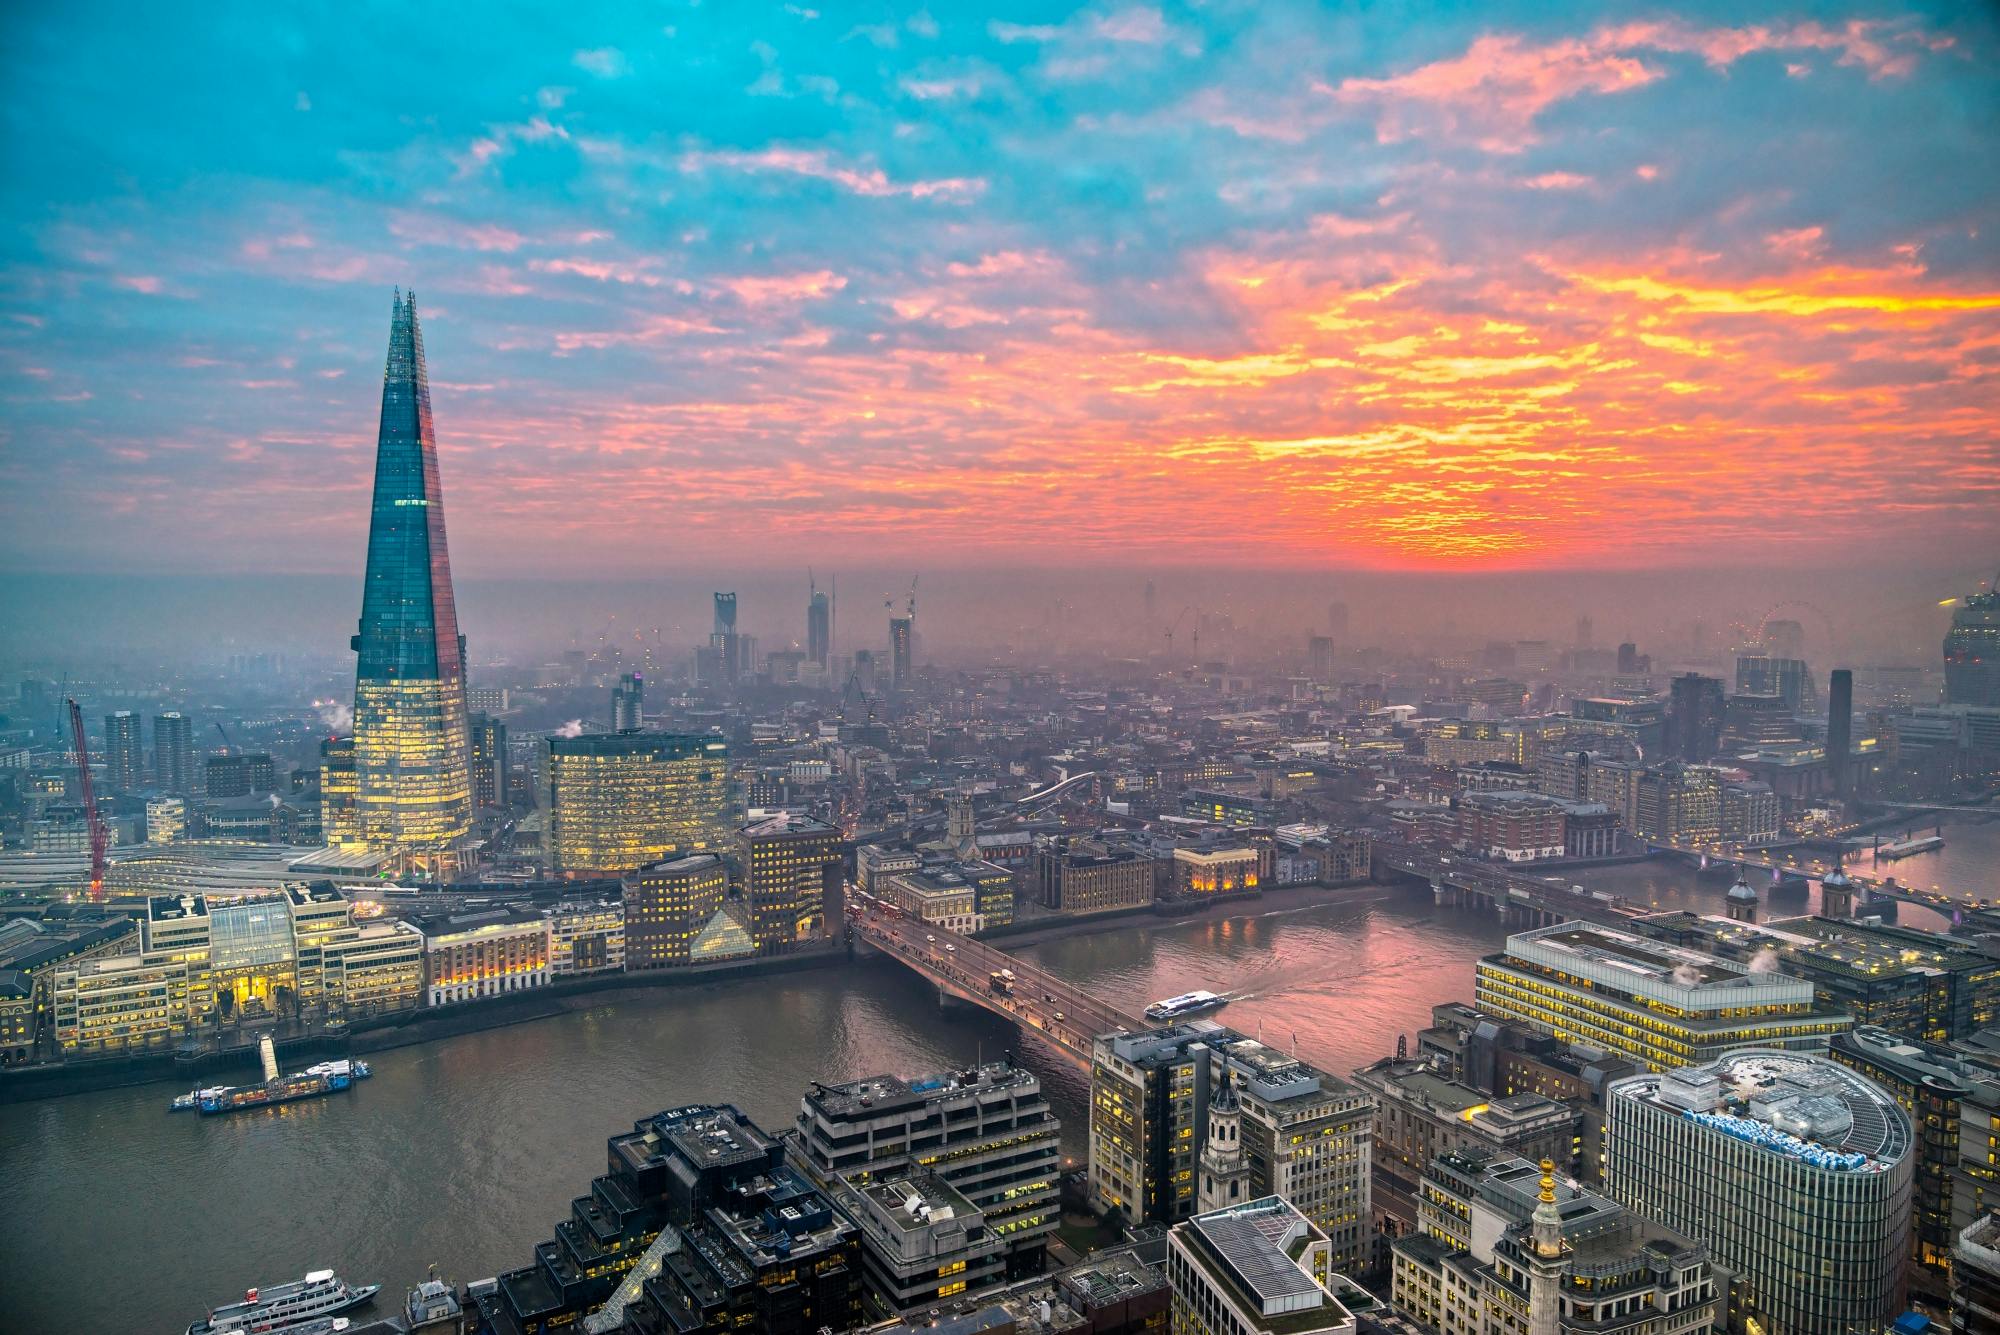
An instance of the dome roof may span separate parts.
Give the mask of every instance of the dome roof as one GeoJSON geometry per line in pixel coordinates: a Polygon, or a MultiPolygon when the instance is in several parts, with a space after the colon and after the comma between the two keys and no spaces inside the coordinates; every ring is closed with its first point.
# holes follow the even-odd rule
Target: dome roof
{"type": "Polygon", "coordinates": [[[1727,892],[1727,899],[1734,901],[1755,901],[1757,897],[1756,891],[1749,885],[1743,875],[1739,872],[1737,879],[1727,892]]]}

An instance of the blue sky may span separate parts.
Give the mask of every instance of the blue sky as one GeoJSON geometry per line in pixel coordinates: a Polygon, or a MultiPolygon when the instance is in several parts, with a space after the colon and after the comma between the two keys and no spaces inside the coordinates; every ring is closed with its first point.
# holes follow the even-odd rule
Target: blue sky
{"type": "Polygon", "coordinates": [[[1208,557],[1225,563],[1415,567],[1674,564],[1729,553],[1789,565],[1825,560],[1859,527],[1893,561],[1997,544],[2000,461],[1995,452],[1997,31],[1987,6],[1197,5],[849,7],[743,4],[594,6],[12,7],[0,21],[7,142],[0,264],[0,480],[14,500],[0,546],[4,568],[341,570],[358,565],[391,287],[415,287],[425,320],[456,565],[506,574],[796,560],[862,543],[872,555],[982,562],[1033,556],[1050,531],[1086,563],[1208,557]]]}

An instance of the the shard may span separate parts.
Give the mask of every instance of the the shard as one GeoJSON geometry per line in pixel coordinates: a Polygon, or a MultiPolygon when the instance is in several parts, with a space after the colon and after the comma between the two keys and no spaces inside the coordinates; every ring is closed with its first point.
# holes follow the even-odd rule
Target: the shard
{"type": "Polygon", "coordinates": [[[354,714],[355,838],[366,849],[391,854],[397,871],[443,875],[455,870],[471,821],[470,766],[463,641],[457,623],[422,335],[413,299],[396,294],[383,388],[362,616],[352,646],[358,655],[354,714]]]}

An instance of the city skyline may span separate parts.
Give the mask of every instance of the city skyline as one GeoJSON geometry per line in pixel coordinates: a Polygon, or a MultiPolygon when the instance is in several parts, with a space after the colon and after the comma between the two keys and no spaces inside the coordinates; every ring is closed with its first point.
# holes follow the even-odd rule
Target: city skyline
{"type": "Polygon", "coordinates": [[[462,566],[496,577],[706,564],[722,544],[779,567],[859,542],[879,561],[1048,561],[1047,533],[1081,566],[1205,558],[1217,566],[1342,566],[1389,570],[1848,564],[1862,540],[1878,565],[1902,568],[2000,546],[1988,355],[2000,313],[1993,239],[1992,16],[1972,6],[1857,6],[1750,16],[1694,5],[1621,24],[1578,10],[1427,11],[1392,31],[1292,5],[1221,12],[1114,5],[994,18],[944,11],[877,26],[830,8],[676,12],[664,25],[553,18],[532,33],[497,23],[460,51],[378,15],[341,30],[292,17],[121,29],[86,42],[68,13],[10,17],[11,206],[0,365],[10,402],[0,480],[37,498],[0,557],[10,570],[348,571],[357,561],[374,312],[398,283],[426,293],[462,566]],[[381,49],[423,55],[426,78],[380,84],[381,49]]]}

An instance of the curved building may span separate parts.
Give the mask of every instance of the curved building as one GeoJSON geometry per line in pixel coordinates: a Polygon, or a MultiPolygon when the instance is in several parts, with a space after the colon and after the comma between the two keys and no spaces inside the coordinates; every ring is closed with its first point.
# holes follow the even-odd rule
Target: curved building
{"type": "Polygon", "coordinates": [[[1819,1056],[1745,1048],[1703,1065],[1627,1078],[1610,1088],[1605,1133],[1608,1193],[1619,1203],[1708,1245],[1716,1260],[1736,1277],[1730,1295],[1731,1329],[1759,1328],[1784,1335],[1862,1335],[1883,1330],[1902,1310],[1906,1289],[1915,1151],[1912,1123],[1889,1092],[1855,1072],[1819,1056]]]}
{"type": "Polygon", "coordinates": [[[437,875],[452,871],[471,824],[471,781],[463,638],[458,630],[422,336],[412,295],[397,294],[385,368],[362,615],[351,646],[358,655],[354,714],[355,824],[353,836],[362,847],[388,853],[410,870],[437,875]]]}

